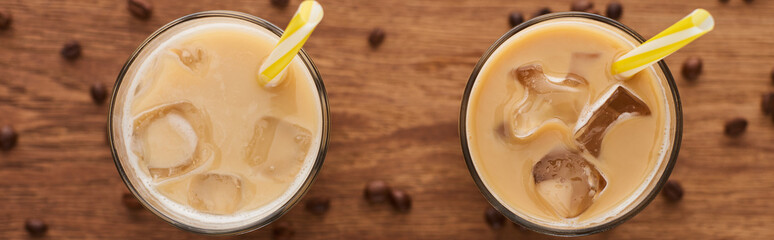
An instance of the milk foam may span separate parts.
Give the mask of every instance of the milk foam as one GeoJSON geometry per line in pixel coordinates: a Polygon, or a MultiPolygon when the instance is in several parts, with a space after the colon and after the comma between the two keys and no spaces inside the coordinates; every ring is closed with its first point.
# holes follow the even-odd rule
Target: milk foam
{"type": "MultiPolygon", "coordinates": [[[[139,159],[132,150],[127,152],[129,162],[142,183],[142,188],[146,189],[152,197],[158,200],[162,206],[153,206],[157,208],[164,208],[177,215],[206,224],[216,224],[229,227],[236,227],[251,223],[275,212],[291,199],[299,190],[309,174],[319,153],[319,147],[321,140],[322,128],[318,128],[303,165],[296,178],[282,195],[270,203],[266,205],[253,210],[238,212],[227,215],[219,215],[204,213],[187,206],[178,203],[166,197],[156,190],[155,186],[182,176],[177,177],[154,183],[151,177],[142,170],[138,163],[139,159]]],[[[268,30],[251,23],[231,22],[217,22],[213,19],[213,23],[204,23],[190,27],[176,34],[163,42],[147,56],[132,79],[123,108],[122,131],[126,149],[133,149],[132,133],[133,125],[133,117],[130,110],[137,88],[152,66],[156,57],[171,46],[175,45],[196,33],[217,29],[234,29],[276,42],[280,38],[268,30]]],[[[186,127],[181,125],[188,124],[177,122],[178,130],[183,132],[187,136],[196,135],[190,125],[186,127]]],[[[183,176],[203,171],[210,163],[206,163],[183,176]]],[[[297,55],[290,64],[296,65],[305,65],[297,55]]],[[[303,71],[304,78],[308,81],[314,81],[309,71],[303,71]]],[[[321,112],[319,100],[317,100],[317,109],[321,112]]],[[[313,88],[317,85],[313,83],[308,85],[313,88]]],[[[317,92],[317,89],[312,89],[312,92],[317,92]]],[[[179,121],[185,121],[182,117],[179,121]]]]}

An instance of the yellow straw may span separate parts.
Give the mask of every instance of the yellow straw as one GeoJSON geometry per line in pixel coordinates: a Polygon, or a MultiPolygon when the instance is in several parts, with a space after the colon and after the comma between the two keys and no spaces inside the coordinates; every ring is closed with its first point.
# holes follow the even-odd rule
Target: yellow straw
{"type": "Polygon", "coordinates": [[[259,72],[258,81],[262,86],[272,87],[277,85],[282,79],[283,72],[302,47],[311,34],[314,29],[320,22],[323,16],[323,10],[321,5],[317,2],[313,0],[305,0],[300,5],[298,9],[288,25],[279,41],[269,56],[262,64],[259,72]]]}
{"type": "Polygon", "coordinates": [[[690,14],[676,23],[629,52],[619,58],[613,63],[612,68],[613,74],[625,79],[648,67],[654,63],[670,55],[694,40],[710,31],[714,28],[714,21],[709,12],[703,9],[696,9],[690,14]]]}

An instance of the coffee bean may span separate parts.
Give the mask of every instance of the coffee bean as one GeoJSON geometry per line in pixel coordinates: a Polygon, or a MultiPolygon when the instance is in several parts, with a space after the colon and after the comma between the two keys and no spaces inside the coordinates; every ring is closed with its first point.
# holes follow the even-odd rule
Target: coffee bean
{"type": "Polygon", "coordinates": [[[622,14],[623,11],[622,6],[619,2],[609,2],[607,6],[606,11],[606,15],[607,17],[615,20],[619,20],[621,18],[622,14]]]}
{"type": "Polygon", "coordinates": [[[726,122],[724,131],[725,135],[729,136],[730,137],[737,137],[743,134],[747,128],[748,122],[747,120],[743,118],[737,117],[726,122]]]}
{"type": "Polygon", "coordinates": [[[538,9],[535,13],[534,17],[537,17],[542,15],[549,14],[552,12],[550,8],[546,7],[545,7],[538,9]]]}
{"type": "Polygon", "coordinates": [[[330,206],[330,199],[326,197],[311,197],[306,200],[306,210],[314,214],[321,215],[325,213],[329,210],[330,206]]]}
{"type": "Polygon", "coordinates": [[[16,144],[18,139],[18,135],[15,131],[13,127],[10,125],[5,125],[0,128],[0,149],[6,151],[7,151],[13,148],[16,144]]]}
{"type": "Polygon", "coordinates": [[[63,47],[60,52],[62,56],[66,59],[71,60],[77,59],[81,54],[82,50],[82,48],[79,42],[73,40],[66,43],[63,47]]]}
{"type": "Polygon", "coordinates": [[[583,12],[588,11],[592,9],[594,4],[591,2],[587,0],[575,0],[571,5],[571,11],[578,11],[583,12]]]}
{"type": "Polygon", "coordinates": [[[696,80],[702,72],[703,66],[702,60],[698,57],[694,56],[687,58],[682,67],[682,74],[685,79],[690,80],[696,80]]]}
{"type": "Polygon", "coordinates": [[[90,91],[92,99],[96,104],[103,104],[107,96],[107,91],[105,85],[101,82],[96,82],[91,85],[90,91]]]}
{"type": "Polygon", "coordinates": [[[13,19],[11,14],[9,11],[1,10],[0,11],[0,30],[3,30],[8,29],[11,25],[13,19]]]}
{"type": "Polygon", "coordinates": [[[270,1],[273,6],[280,8],[284,8],[288,6],[289,4],[289,0],[272,0],[270,1]]]}
{"type": "Polygon", "coordinates": [[[392,190],[390,193],[390,201],[395,210],[399,212],[407,212],[411,209],[412,203],[411,197],[405,192],[400,190],[392,190]]]}
{"type": "Polygon", "coordinates": [[[364,197],[368,202],[373,204],[385,202],[389,198],[390,189],[389,185],[383,181],[380,180],[376,181],[372,181],[367,184],[364,190],[364,197]]]}
{"type": "Polygon", "coordinates": [[[45,234],[48,228],[47,224],[43,221],[39,219],[33,219],[35,218],[31,219],[27,219],[25,222],[25,228],[28,233],[33,236],[41,236],[45,234]]]}
{"type": "Polygon", "coordinates": [[[501,213],[491,206],[488,206],[486,210],[485,211],[485,219],[488,225],[495,230],[500,229],[505,225],[506,219],[501,213]]]}
{"type": "Polygon", "coordinates": [[[146,0],[128,0],[128,9],[132,15],[139,19],[149,19],[152,14],[152,12],[153,8],[151,3],[146,0]]]}
{"type": "Polygon", "coordinates": [[[144,208],[142,204],[140,202],[133,194],[128,192],[124,192],[122,195],[122,202],[125,207],[131,210],[139,210],[144,208]]]}
{"type": "Polygon", "coordinates": [[[774,113],[774,92],[768,92],[770,93],[766,93],[762,94],[761,101],[761,109],[764,114],[767,115],[774,113]]]}
{"type": "Polygon", "coordinates": [[[386,33],[380,28],[376,28],[371,31],[371,32],[368,39],[371,46],[371,47],[375,48],[381,45],[385,38],[386,33]]]}
{"type": "Polygon", "coordinates": [[[677,201],[681,200],[684,194],[683,188],[679,182],[671,180],[669,180],[664,186],[662,190],[662,193],[667,200],[672,201],[677,201]]]}
{"type": "Polygon", "coordinates": [[[275,240],[287,240],[292,238],[295,233],[291,228],[289,224],[282,222],[278,223],[276,223],[272,230],[272,239],[275,240]]]}
{"type": "Polygon", "coordinates": [[[524,17],[521,12],[511,12],[509,15],[509,23],[510,23],[512,27],[514,27],[524,22],[524,17]]]}

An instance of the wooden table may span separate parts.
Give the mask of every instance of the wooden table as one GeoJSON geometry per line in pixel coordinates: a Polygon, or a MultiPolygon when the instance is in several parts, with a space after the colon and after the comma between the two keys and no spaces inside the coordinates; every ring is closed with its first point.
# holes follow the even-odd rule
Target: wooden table
{"type": "MultiPolygon", "coordinates": [[[[498,231],[488,228],[482,213],[488,205],[474,184],[463,161],[457,130],[457,122],[462,92],[473,67],[486,48],[510,28],[506,17],[510,11],[521,11],[530,16],[548,1],[480,0],[387,0],[381,1],[323,0],[325,19],[305,47],[319,67],[329,93],[331,116],[331,145],[321,174],[307,196],[331,197],[331,210],[323,216],[312,215],[299,206],[280,220],[295,229],[295,239],[506,239],[549,238],[538,234],[521,232],[510,224],[498,231]],[[365,182],[376,179],[388,180],[394,187],[407,190],[414,199],[411,213],[397,214],[387,205],[371,206],[361,198],[365,182]],[[377,49],[370,49],[367,40],[369,32],[378,26],[387,32],[385,43],[377,49]]],[[[46,239],[198,239],[206,237],[180,231],[145,210],[131,211],[122,205],[121,196],[125,190],[112,161],[104,136],[107,106],[92,104],[88,88],[95,81],[111,86],[126,58],[152,31],[180,16],[204,10],[221,9],[244,11],[285,27],[300,0],[293,0],[287,9],[272,8],[268,0],[228,0],[154,1],[154,14],[147,22],[131,17],[124,0],[2,0],[0,8],[12,11],[15,20],[10,31],[0,31],[0,124],[12,124],[21,135],[16,149],[0,153],[0,239],[26,239],[25,218],[41,218],[50,224],[46,239]],[[64,60],[58,53],[67,40],[79,40],[83,46],[83,56],[74,62],[64,60]]],[[[774,123],[759,110],[760,93],[773,90],[769,75],[774,65],[774,1],[758,0],[750,4],[735,0],[725,4],[710,0],[624,1],[624,22],[648,38],[700,6],[715,14],[717,24],[715,31],[666,59],[676,76],[684,106],[685,126],[679,160],[671,179],[681,180],[686,191],[683,201],[671,204],[660,196],[636,217],[616,229],[586,238],[613,239],[646,238],[669,239],[773,239],[774,231],[774,123]],[[704,58],[704,74],[693,84],[678,76],[682,61],[693,54],[704,58]],[[747,133],[739,139],[729,139],[722,134],[724,121],[737,115],[750,120],[747,133]]],[[[227,238],[269,239],[270,227],[244,235],[227,238]]],[[[556,11],[568,11],[570,0],[550,2],[549,6],[556,11]]],[[[605,0],[600,0],[595,8],[604,12],[605,0]]]]}

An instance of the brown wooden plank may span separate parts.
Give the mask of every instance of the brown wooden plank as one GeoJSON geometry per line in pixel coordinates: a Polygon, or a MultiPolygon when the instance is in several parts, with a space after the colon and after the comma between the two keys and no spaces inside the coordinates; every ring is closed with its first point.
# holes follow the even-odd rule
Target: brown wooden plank
{"type": "MultiPolygon", "coordinates": [[[[488,239],[551,238],[532,233],[525,233],[510,225],[499,231],[490,230],[482,216],[487,203],[476,188],[464,164],[456,128],[462,91],[475,63],[490,44],[508,30],[507,13],[516,10],[529,15],[546,4],[556,11],[567,11],[571,1],[456,0],[382,0],[322,0],[327,15],[306,46],[321,71],[329,93],[332,118],[330,150],[323,169],[308,195],[332,197],[331,209],[325,216],[315,216],[298,207],[280,220],[294,226],[297,239],[488,239]],[[370,206],[361,198],[365,181],[381,178],[410,193],[415,203],[409,214],[394,213],[389,206],[370,206]],[[373,27],[381,27],[388,33],[383,46],[371,50],[366,38],[373,27]]],[[[291,0],[291,6],[283,10],[272,7],[267,0],[153,0],[154,14],[147,22],[130,17],[124,0],[2,0],[0,8],[12,11],[15,20],[10,31],[0,31],[0,124],[11,123],[21,134],[17,148],[0,154],[0,239],[27,239],[23,226],[24,219],[37,216],[50,224],[48,239],[198,239],[203,237],[176,229],[146,211],[132,212],[123,207],[120,200],[124,187],[115,169],[104,138],[107,107],[93,105],[87,91],[91,82],[100,81],[111,87],[125,59],[148,34],[173,19],[193,12],[215,9],[237,10],[259,16],[284,27],[299,0],[291,0]],[[64,61],[58,54],[63,43],[74,38],[84,46],[83,57],[73,62],[64,61]]],[[[757,0],[750,5],[738,0],[725,4],[709,0],[624,0],[624,22],[647,37],[655,34],[695,8],[702,7],[713,13],[717,22],[715,31],[666,59],[677,79],[684,106],[685,123],[683,146],[672,178],[682,181],[686,194],[682,202],[672,204],[659,197],[637,217],[613,230],[586,239],[774,239],[774,144],[774,123],[759,112],[759,94],[773,89],[768,75],[774,66],[774,1],[757,0]],[[692,55],[702,56],[706,71],[696,83],[688,83],[678,76],[682,61],[692,55]],[[724,120],[740,115],[751,120],[747,135],[735,140],[729,140],[721,134],[724,120]]],[[[270,230],[264,229],[235,238],[269,239],[270,230]]],[[[607,0],[595,1],[597,10],[603,11],[607,0]]]]}

